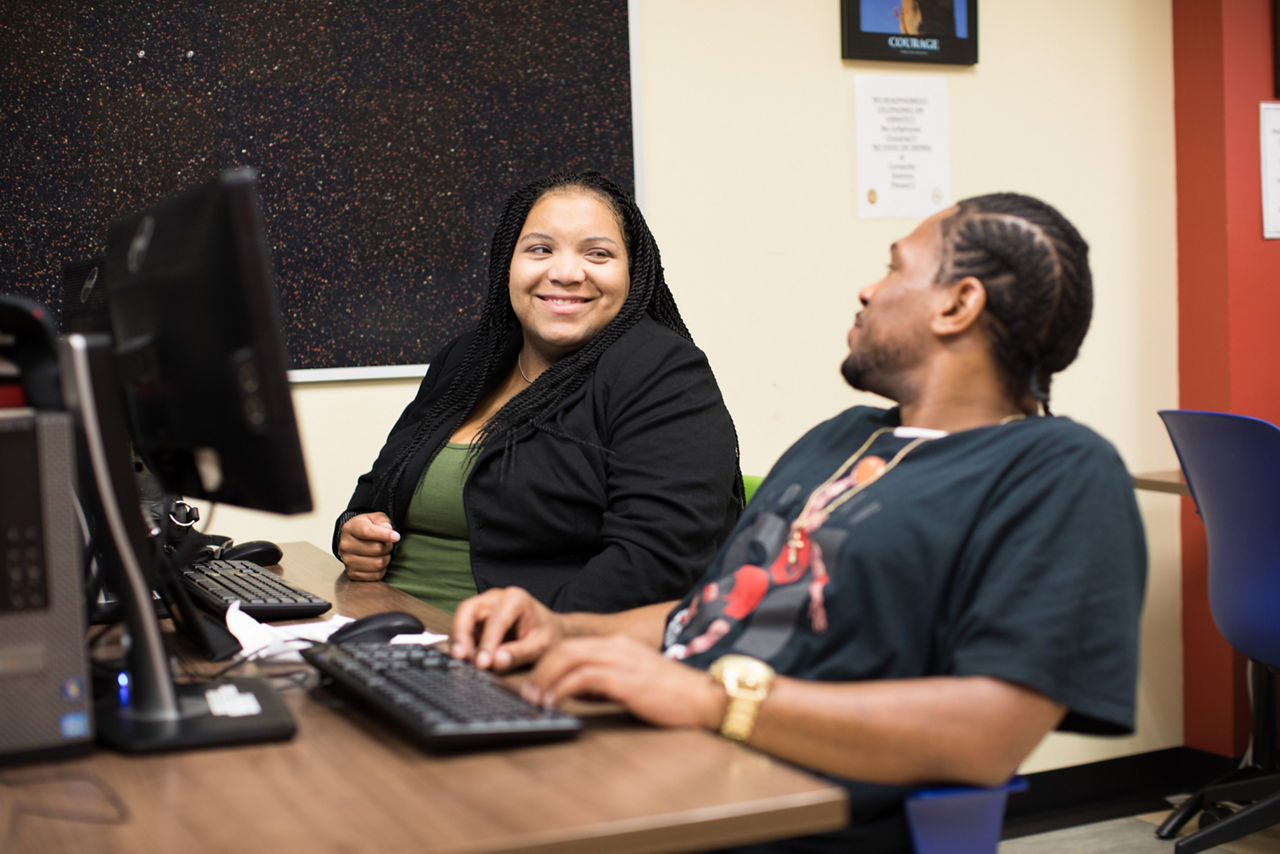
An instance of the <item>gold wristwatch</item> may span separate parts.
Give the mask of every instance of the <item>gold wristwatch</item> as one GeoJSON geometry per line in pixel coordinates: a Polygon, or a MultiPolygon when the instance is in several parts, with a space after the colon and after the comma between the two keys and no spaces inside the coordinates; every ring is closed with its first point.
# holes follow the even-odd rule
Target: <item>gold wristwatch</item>
{"type": "Polygon", "coordinates": [[[775,675],[774,670],[762,661],[745,655],[731,654],[715,659],[709,670],[709,676],[723,686],[728,698],[725,714],[719,729],[720,734],[732,740],[745,741],[749,738],[754,726],[760,705],[767,696],[775,675]]]}

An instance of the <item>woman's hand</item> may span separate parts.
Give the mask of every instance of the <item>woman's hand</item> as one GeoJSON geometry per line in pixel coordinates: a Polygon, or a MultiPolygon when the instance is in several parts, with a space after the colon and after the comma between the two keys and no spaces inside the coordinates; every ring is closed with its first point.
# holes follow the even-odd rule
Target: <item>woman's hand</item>
{"type": "Polygon", "coordinates": [[[388,516],[381,512],[359,514],[351,518],[341,528],[338,547],[339,558],[343,561],[345,576],[354,581],[377,581],[383,578],[389,565],[391,552],[400,535],[393,527],[388,516]]]}
{"type": "Polygon", "coordinates": [[[459,604],[454,616],[451,652],[454,658],[473,661],[478,668],[503,671],[536,661],[544,652],[565,635],[564,618],[547,608],[522,588],[510,587],[488,590],[459,604]]]}
{"type": "Polygon", "coordinates": [[[703,671],[663,657],[657,650],[631,637],[617,635],[605,638],[572,638],[560,642],[542,656],[523,688],[524,698],[541,705],[552,705],[567,697],[605,698],[619,702],[639,718],[660,726],[717,729],[724,715],[727,699],[723,689],[703,671]]]}

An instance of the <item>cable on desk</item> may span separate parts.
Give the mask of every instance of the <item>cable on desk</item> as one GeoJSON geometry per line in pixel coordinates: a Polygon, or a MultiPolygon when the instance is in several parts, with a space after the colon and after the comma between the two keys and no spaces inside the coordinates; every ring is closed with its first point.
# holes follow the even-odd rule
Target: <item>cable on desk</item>
{"type": "Polygon", "coordinates": [[[272,686],[278,691],[283,691],[287,689],[295,689],[302,690],[308,688],[308,684],[315,675],[314,670],[308,667],[304,669],[298,669],[282,673],[272,674],[266,677],[272,682],[272,686]],[[277,680],[286,684],[281,686],[276,684],[277,680]]]}
{"type": "Polygon", "coordinates": [[[115,628],[115,624],[109,623],[99,626],[95,632],[90,635],[87,642],[87,648],[91,655],[95,648],[110,631],[115,628]]]}
{"type": "Polygon", "coordinates": [[[7,824],[7,833],[0,843],[0,852],[8,852],[16,837],[19,825],[25,818],[40,818],[98,825],[123,825],[129,821],[130,813],[128,807],[115,791],[98,776],[88,772],[58,772],[45,774],[28,774],[19,776],[0,774],[0,786],[14,791],[14,798],[7,824]],[[66,784],[83,783],[93,787],[100,796],[107,810],[103,813],[96,813],[89,810],[61,809],[23,798],[22,791],[28,787],[46,784],[66,784]]]}
{"type": "MultiPolygon", "coordinates": [[[[211,674],[198,672],[184,667],[184,674],[203,681],[218,679],[254,660],[253,656],[257,655],[279,644],[304,644],[308,646],[313,645],[319,642],[304,638],[289,638],[246,652],[242,651],[236,659],[211,674]]],[[[290,670],[280,672],[259,674],[269,679],[281,679],[292,681],[296,675],[306,676],[313,672],[312,668],[304,663],[299,662],[299,666],[290,670]]],[[[270,662],[270,658],[263,661],[270,662]]]]}
{"type": "Polygon", "coordinates": [[[115,674],[126,668],[126,659],[124,655],[115,655],[105,658],[95,656],[99,646],[105,637],[115,627],[112,623],[101,627],[87,639],[87,660],[90,668],[95,674],[114,678],[115,674]]]}

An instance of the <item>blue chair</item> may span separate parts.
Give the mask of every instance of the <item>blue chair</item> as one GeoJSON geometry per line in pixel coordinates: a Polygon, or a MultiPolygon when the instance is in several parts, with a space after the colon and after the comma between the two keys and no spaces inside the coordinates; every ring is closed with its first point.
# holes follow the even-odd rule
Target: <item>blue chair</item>
{"type": "Polygon", "coordinates": [[[1173,838],[1192,816],[1201,812],[1200,831],[1179,839],[1174,848],[1178,854],[1201,851],[1280,823],[1280,771],[1276,748],[1276,668],[1280,666],[1280,428],[1259,418],[1214,412],[1167,409],[1159,413],[1170,436],[1194,502],[1205,526],[1207,536],[1209,604],[1215,625],[1231,646],[1250,660],[1250,677],[1253,696],[1251,752],[1248,763],[1201,790],[1173,811],[1157,831],[1159,838],[1173,838]],[[1249,804],[1239,811],[1227,804],[1249,804]]]}
{"type": "Polygon", "coordinates": [[[961,786],[948,786],[918,790],[908,795],[905,801],[905,810],[915,854],[995,854],[1001,836],[1007,795],[1025,790],[1029,785],[1024,777],[1016,776],[1003,786],[988,788],[961,786]]]}

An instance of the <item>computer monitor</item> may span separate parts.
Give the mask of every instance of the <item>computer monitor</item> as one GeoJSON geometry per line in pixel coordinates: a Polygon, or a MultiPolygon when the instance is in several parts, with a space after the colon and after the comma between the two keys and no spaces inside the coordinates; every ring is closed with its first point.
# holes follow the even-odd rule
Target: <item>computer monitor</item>
{"type": "Polygon", "coordinates": [[[310,492],[289,391],[267,246],[254,171],[244,168],[223,172],[213,180],[110,223],[104,267],[109,334],[70,334],[62,338],[60,358],[64,397],[78,419],[86,468],[80,503],[93,521],[94,552],[122,604],[129,638],[126,667],[118,687],[95,709],[98,732],[107,743],[125,750],[142,751],[287,737],[294,729],[288,712],[266,682],[240,677],[209,684],[173,682],[152,602],[152,589],[164,591],[174,619],[198,634],[220,628],[190,607],[175,576],[183,557],[167,554],[158,521],[143,509],[132,459],[136,452],[168,495],[200,498],[283,514],[311,510],[310,492]]]}
{"type": "Polygon", "coordinates": [[[267,243],[252,169],[223,172],[216,180],[172,197],[151,208],[114,221],[109,229],[105,268],[108,313],[138,452],[159,481],[174,493],[278,513],[306,512],[312,505],[290,397],[267,243]]]}

